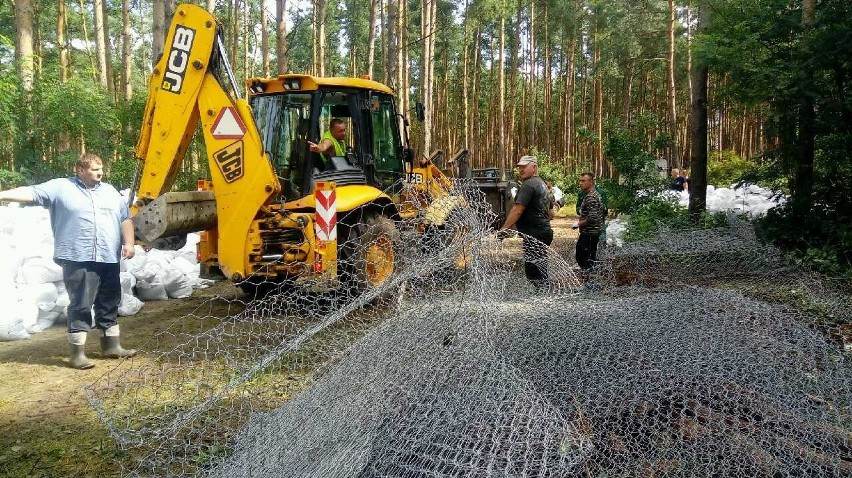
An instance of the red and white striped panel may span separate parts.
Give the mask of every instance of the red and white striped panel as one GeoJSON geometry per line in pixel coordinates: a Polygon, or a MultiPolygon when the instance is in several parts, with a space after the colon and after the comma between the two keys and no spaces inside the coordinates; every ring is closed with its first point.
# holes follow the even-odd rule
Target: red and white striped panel
{"type": "Polygon", "coordinates": [[[336,199],[336,191],[332,185],[327,189],[322,189],[318,183],[315,193],[315,207],[316,211],[315,226],[315,234],[317,239],[325,241],[337,240],[337,236],[336,199]]]}

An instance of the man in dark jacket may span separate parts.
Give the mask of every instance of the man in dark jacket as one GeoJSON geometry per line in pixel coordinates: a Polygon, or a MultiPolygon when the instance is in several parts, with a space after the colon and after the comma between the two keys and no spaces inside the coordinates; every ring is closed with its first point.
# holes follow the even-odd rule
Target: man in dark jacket
{"type": "Polygon", "coordinates": [[[604,206],[600,195],[594,188],[594,174],[589,171],[580,175],[578,182],[580,187],[585,193],[580,207],[578,224],[580,232],[576,247],[576,258],[584,281],[588,279],[591,270],[596,260],[599,239],[604,225],[604,206]]]}

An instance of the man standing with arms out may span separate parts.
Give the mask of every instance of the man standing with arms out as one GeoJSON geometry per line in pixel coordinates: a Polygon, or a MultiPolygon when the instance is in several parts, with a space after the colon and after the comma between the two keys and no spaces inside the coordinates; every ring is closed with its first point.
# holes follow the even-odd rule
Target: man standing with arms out
{"type": "Polygon", "coordinates": [[[537,159],[533,156],[522,156],[517,164],[523,182],[517,193],[514,205],[508,214],[505,222],[498,233],[499,238],[505,237],[508,229],[515,226],[518,231],[526,235],[523,239],[524,263],[526,276],[539,292],[548,287],[547,250],[553,239],[553,231],[549,223],[552,218],[552,197],[545,182],[538,176],[537,159]]]}
{"type": "Polygon", "coordinates": [[[75,169],[76,175],[70,178],[54,179],[38,185],[0,192],[0,201],[33,202],[49,209],[54,239],[54,261],[62,267],[64,283],[69,294],[68,319],[68,334],[71,367],[79,369],[88,369],[95,365],[85,355],[85,344],[88,332],[91,328],[93,307],[95,323],[102,333],[101,340],[102,356],[109,358],[133,357],[137,350],[126,350],[120,345],[117,312],[121,298],[120,271],[120,257],[131,259],[134,255],[134,230],[125,200],[113,186],[101,182],[103,174],[103,161],[95,154],[83,153],[78,160],[75,169]]]}
{"type": "Polygon", "coordinates": [[[346,125],[344,121],[339,118],[332,118],[329,125],[329,129],[324,133],[319,143],[315,143],[308,141],[310,152],[319,153],[323,156],[324,163],[327,164],[332,156],[345,156],[345,151],[344,140],[346,136],[346,125]]]}
{"type": "Polygon", "coordinates": [[[603,205],[601,197],[594,187],[594,174],[590,172],[581,173],[578,181],[580,189],[585,192],[580,208],[578,224],[580,232],[576,247],[576,260],[581,270],[581,274],[584,281],[588,280],[590,272],[596,259],[599,238],[604,222],[603,205]]]}

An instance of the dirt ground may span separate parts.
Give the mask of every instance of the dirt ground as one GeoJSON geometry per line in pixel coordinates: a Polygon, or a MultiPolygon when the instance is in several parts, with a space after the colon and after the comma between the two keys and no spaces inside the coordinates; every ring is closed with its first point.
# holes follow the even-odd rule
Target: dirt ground
{"type": "MultiPolygon", "coordinates": [[[[93,369],[81,371],[70,369],[67,363],[68,348],[64,325],[56,325],[26,340],[0,342],[0,477],[95,477],[118,476],[124,454],[109,436],[107,431],[83,396],[82,387],[97,381],[99,377],[111,369],[116,362],[100,358],[96,332],[90,333],[87,345],[87,354],[97,364],[93,369]]],[[[240,298],[239,290],[226,282],[217,282],[211,288],[197,290],[190,298],[146,303],[138,315],[121,318],[122,342],[126,347],[138,346],[180,318],[192,312],[203,302],[211,315],[217,315],[216,307],[220,307],[223,316],[229,305],[228,299],[240,298]],[[226,299],[208,302],[218,296],[226,299]]],[[[572,261],[577,232],[569,227],[574,217],[554,219],[554,247],[572,261]]]]}

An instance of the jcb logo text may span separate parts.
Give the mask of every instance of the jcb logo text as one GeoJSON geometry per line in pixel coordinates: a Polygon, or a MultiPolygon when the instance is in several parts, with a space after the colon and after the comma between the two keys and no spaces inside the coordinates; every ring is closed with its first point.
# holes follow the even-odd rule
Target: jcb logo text
{"type": "Polygon", "coordinates": [[[188,64],[189,56],[195,36],[195,31],[189,27],[177,26],[175,32],[174,38],[168,54],[162,87],[165,90],[177,94],[181,92],[184,77],[188,64]]]}
{"type": "Polygon", "coordinates": [[[244,172],[243,161],[242,141],[238,141],[212,154],[226,182],[230,183],[242,177],[244,172]]]}

